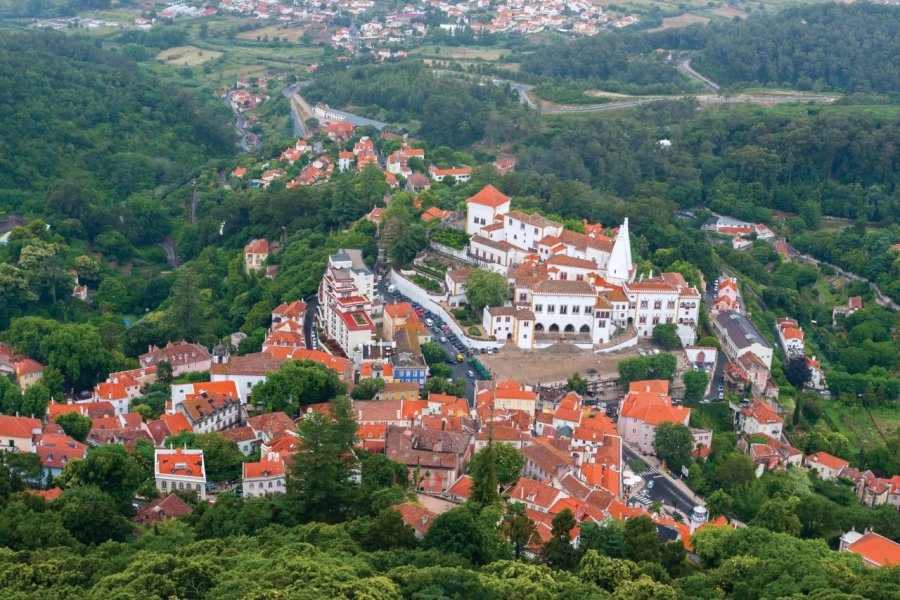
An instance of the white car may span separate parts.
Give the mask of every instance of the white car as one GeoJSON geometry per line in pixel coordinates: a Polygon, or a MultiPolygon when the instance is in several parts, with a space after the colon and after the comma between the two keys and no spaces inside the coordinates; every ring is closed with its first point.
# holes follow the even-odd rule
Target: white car
{"type": "Polygon", "coordinates": [[[652,489],[654,485],[654,480],[653,482],[652,480],[647,483],[647,487],[648,489],[652,489]]]}

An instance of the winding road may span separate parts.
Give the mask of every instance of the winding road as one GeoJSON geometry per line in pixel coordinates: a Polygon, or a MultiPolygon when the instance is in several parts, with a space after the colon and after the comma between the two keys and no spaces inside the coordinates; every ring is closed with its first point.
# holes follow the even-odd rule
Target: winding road
{"type": "MultiPolygon", "coordinates": [[[[774,95],[762,94],[725,96],[719,93],[720,85],[698,72],[691,65],[691,57],[687,55],[676,61],[676,69],[703,84],[713,94],[697,95],[693,96],[701,103],[716,104],[776,104],[809,102],[830,103],[838,98],[822,95],[774,95]]],[[[691,95],[677,96],[657,96],[625,99],[601,104],[556,106],[545,106],[535,100],[530,94],[535,86],[507,80],[494,78],[490,82],[497,86],[507,83],[517,94],[521,103],[542,113],[549,114],[572,114],[598,112],[635,107],[654,102],[692,97],[691,95]]]]}

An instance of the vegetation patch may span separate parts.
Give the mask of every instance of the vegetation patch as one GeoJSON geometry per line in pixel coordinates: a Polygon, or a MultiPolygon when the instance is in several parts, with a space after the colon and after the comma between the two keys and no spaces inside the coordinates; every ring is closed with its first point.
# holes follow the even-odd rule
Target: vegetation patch
{"type": "Polygon", "coordinates": [[[194,66],[202,64],[208,61],[218,59],[224,53],[210,50],[206,50],[193,46],[180,46],[161,51],[155,58],[162,61],[169,65],[178,66],[194,66]]]}

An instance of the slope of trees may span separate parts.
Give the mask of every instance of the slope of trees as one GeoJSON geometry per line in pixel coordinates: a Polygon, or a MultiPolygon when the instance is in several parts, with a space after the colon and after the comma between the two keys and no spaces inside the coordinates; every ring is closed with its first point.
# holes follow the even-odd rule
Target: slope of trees
{"type": "MultiPolygon", "coordinates": [[[[701,72],[723,85],[738,87],[751,85],[784,86],[806,90],[841,90],[849,92],[876,93],[895,95],[900,93],[900,58],[898,34],[900,27],[900,14],[895,7],[861,3],[850,5],[836,3],[798,7],[772,15],[719,25],[712,25],[694,64],[701,72]]],[[[691,34],[685,34],[685,41],[690,41],[691,34]]]]}
{"type": "Polygon", "coordinates": [[[743,21],[722,22],[714,20],[704,26],[698,25],[655,32],[627,31],[593,37],[541,48],[525,58],[520,65],[523,72],[559,83],[577,81],[612,91],[647,94],[689,91],[692,85],[675,71],[674,64],[656,57],[655,49],[693,52],[695,68],[727,88],[755,86],[783,87],[821,91],[826,90],[893,95],[900,93],[900,56],[897,36],[900,14],[894,7],[857,3],[801,6],[773,14],[756,14],[743,21]]]}
{"type": "MultiPolygon", "coordinates": [[[[101,211],[110,201],[122,201],[132,194],[186,178],[190,169],[213,157],[231,153],[234,141],[227,119],[194,101],[191,97],[140,72],[132,61],[104,52],[88,41],[61,33],[31,32],[4,36],[0,40],[0,74],[6,83],[0,91],[0,119],[4,133],[5,150],[0,159],[0,208],[15,209],[65,179],[67,187],[47,196],[47,216],[81,221],[84,226],[105,228],[115,216],[101,211]]],[[[38,208],[30,203],[25,209],[28,213],[38,208]]]]}
{"type": "Polygon", "coordinates": [[[433,146],[446,145],[461,148],[483,138],[494,144],[508,141],[522,129],[537,130],[537,124],[533,116],[526,113],[508,86],[479,85],[451,75],[438,76],[421,63],[409,61],[404,63],[375,66],[355,66],[333,70],[314,81],[303,93],[312,101],[324,101],[335,107],[351,106],[365,115],[397,123],[420,122],[419,135],[433,146]]]}

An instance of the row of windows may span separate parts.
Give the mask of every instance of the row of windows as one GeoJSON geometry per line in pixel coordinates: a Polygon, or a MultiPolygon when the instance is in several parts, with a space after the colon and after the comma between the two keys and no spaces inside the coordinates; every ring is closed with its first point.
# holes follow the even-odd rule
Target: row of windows
{"type": "MultiPolygon", "coordinates": [[[[565,315],[569,313],[569,305],[559,305],[559,315],[565,315]]],[[[576,315],[581,314],[581,306],[577,305],[571,305],[571,314],[576,315]]],[[[556,314],[557,309],[557,305],[549,304],[547,307],[547,314],[556,314]]],[[[544,304],[535,304],[535,313],[544,313],[544,304]]],[[[584,314],[590,315],[593,308],[591,304],[584,306],[584,314]]]]}
{"type": "MultiPolygon", "coordinates": [[[[176,487],[176,483],[172,482],[171,490],[177,489],[182,490],[186,489],[191,490],[191,485],[189,482],[185,488],[185,482],[178,482],[176,487]]],[[[163,480],[161,483],[161,487],[163,491],[167,491],[167,481],[163,480]]],[[[201,488],[201,484],[197,483],[195,487],[196,491],[200,492],[201,488]]]]}
{"type": "MultiPolygon", "coordinates": [[[[653,306],[654,310],[658,310],[662,309],[662,300],[654,301],[653,306]]],[[[671,310],[675,309],[676,302],[675,300],[671,300],[667,302],[667,309],[671,310]]],[[[642,300],[640,303],[640,308],[647,309],[649,304],[649,300],[642,300]]]]}
{"type": "MultiPolygon", "coordinates": [[[[638,323],[642,325],[647,323],[647,315],[643,315],[639,316],[638,323]]],[[[652,325],[656,325],[660,323],[660,317],[655,315],[652,319],[652,325]]],[[[673,322],[673,316],[667,316],[665,322],[668,324],[673,322]]]]}
{"type": "MultiPolygon", "coordinates": [[[[268,481],[266,486],[266,482],[260,482],[257,488],[261,490],[267,487],[270,489],[273,488],[273,481],[268,481]]],[[[284,481],[279,479],[276,483],[278,487],[284,487],[284,481]]],[[[255,485],[252,481],[248,485],[248,490],[253,490],[255,485]]]]}

